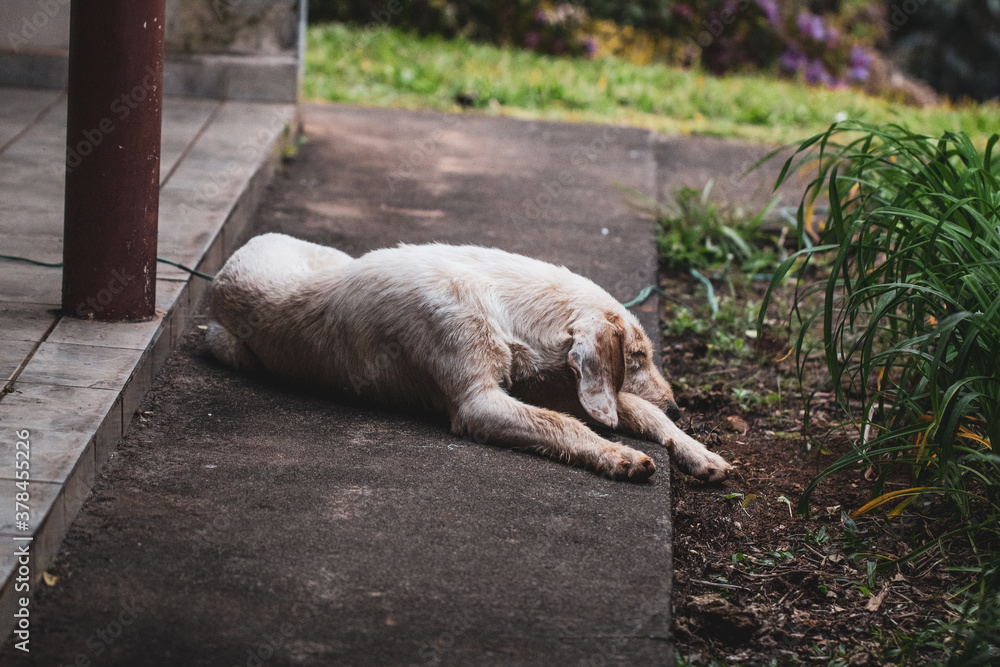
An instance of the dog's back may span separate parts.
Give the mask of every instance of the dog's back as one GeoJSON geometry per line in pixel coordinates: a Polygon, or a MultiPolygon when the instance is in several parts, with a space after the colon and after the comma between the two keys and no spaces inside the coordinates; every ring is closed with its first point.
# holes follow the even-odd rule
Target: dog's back
{"type": "Polygon", "coordinates": [[[478,382],[484,366],[508,385],[552,371],[552,359],[562,364],[571,341],[567,328],[583,309],[618,307],[596,284],[561,267],[499,250],[474,246],[406,245],[373,251],[355,260],[342,252],[275,233],[256,237],[233,255],[216,277],[211,296],[212,317],[222,326],[210,328],[209,345],[220,360],[241,370],[263,368],[290,381],[317,384],[395,404],[448,408],[446,397],[464,392],[462,384],[478,382]]]}

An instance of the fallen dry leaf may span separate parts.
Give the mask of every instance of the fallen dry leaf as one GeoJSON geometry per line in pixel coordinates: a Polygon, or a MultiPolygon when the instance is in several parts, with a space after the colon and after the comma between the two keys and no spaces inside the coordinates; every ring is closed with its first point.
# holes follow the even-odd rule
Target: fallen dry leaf
{"type": "Polygon", "coordinates": [[[745,420],[738,416],[728,416],[726,419],[726,425],[729,430],[745,435],[749,430],[749,425],[745,420]]]}
{"type": "Polygon", "coordinates": [[[878,611],[886,596],[889,590],[888,586],[884,586],[880,592],[872,597],[868,602],[865,608],[868,611],[873,612],[878,611]]]}

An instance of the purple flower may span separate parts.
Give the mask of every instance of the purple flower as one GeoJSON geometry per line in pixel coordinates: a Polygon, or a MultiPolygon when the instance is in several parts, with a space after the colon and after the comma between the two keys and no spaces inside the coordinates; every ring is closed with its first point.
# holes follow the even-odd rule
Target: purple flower
{"type": "Polygon", "coordinates": [[[582,46],[584,53],[587,58],[592,58],[596,55],[598,48],[598,44],[596,40],[590,37],[582,39],[582,46]]]}
{"type": "Polygon", "coordinates": [[[807,12],[803,12],[798,16],[796,24],[799,31],[802,36],[818,41],[822,41],[826,34],[824,23],[822,17],[807,12]]]}
{"type": "Polygon", "coordinates": [[[858,46],[854,46],[851,51],[849,61],[848,78],[853,81],[862,82],[867,80],[869,76],[869,70],[872,62],[871,55],[858,46]]]}
{"type": "Polygon", "coordinates": [[[692,21],[694,17],[693,9],[686,4],[676,4],[671,7],[671,12],[675,15],[688,21],[692,21]]]}
{"type": "Polygon", "coordinates": [[[552,44],[552,52],[555,54],[562,54],[566,49],[566,44],[564,40],[560,39],[556,39],[552,44]]]}
{"type": "Polygon", "coordinates": [[[546,13],[543,9],[540,8],[535,11],[534,15],[534,19],[536,23],[543,25],[549,24],[548,17],[546,13]]]}
{"type": "Polygon", "coordinates": [[[802,53],[794,49],[789,49],[782,55],[780,63],[782,68],[790,72],[794,72],[801,68],[806,63],[806,56],[802,53]]]}
{"type": "Polygon", "coordinates": [[[813,58],[808,64],[805,73],[805,79],[808,84],[813,85],[821,83],[829,84],[832,80],[821,60],[817,58],[813,58]]]}
{"type": "Polygon", "coordinates": [[[762,11],[770,24],[774,25],[778,25],[780,21],[780,18],[777,5],[774,0],[755,0],[757,5],[762,11]]]}
{"type": "Polygon", "coordinates": [[[850,67],[857,67],[866,68],[870,67],[872,60],[870,55],[860,47],[854,46],[851,50],[849,58],[850,67]]]}
{"type": "Polygon", "coordinates": [[[853,81],[862,82],[866,81],[869,76],[869,69],[862,67],[850,67],[848,71],[848,78],[853,81]]]}
{"type": "Polygon", "coordinates": [[[827,29],[826,40],[826,46],[831,49],[835,48],[839,39],[839,30],[835,27],[831,26],[827,29]]]}
{"type": "Polygon", "coordinates": [[[524,35],[524,44],[527,48],[532,49],[536,48],[539,43],[540,39],[539,34],[534,32],[529,32],[524,35]]]}

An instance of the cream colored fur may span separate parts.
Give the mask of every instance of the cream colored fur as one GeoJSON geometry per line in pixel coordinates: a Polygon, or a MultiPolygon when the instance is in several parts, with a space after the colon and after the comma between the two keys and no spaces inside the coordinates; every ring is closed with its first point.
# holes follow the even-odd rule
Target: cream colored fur
{"type": "Polygon", "coordinates": [[[294,383],[323,386],[386,404],[447,412],[455,434],[532,450],[620,479],[645,480],[656,470],[652,460],[641,452],[601,437],[584,423],[601,424],[668,447],[680,469],[700,479],[716,481],[726,478],[730,465],[674,425],[678,413],[672,392],[653,362],[652,346],[635,317],[596,284],[564,268],[495,249],[434,244],[377,250],[355,259],[339,251],[275,233],[254,238],[230,258],[212,283],[208,343],[216,358],[238,370],[267,372],[294,383]]]}

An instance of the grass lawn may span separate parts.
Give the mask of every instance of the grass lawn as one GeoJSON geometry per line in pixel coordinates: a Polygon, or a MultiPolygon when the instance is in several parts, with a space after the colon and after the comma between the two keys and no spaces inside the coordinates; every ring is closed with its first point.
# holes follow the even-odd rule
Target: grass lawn
{"type": "Polygon", "coordinates": [[[433,37],[424,38],[385,28],[356,28],[332,23],[309,28],[304,91],[307,98],[366,105],[457,110],[455,95],[461,93],[474,96],[483,112],[528,118],[605,123],[624,123],[668,134],[686,133],[721,136],[765,143],[789,143],[823,131],[839,117],[875,123],[896,122],[918,132],[939,136],[944,130],[964,130],[980,146],[1000,125],[1000,107],[993,105],[918,109],[897,105],[850,90],[830,91],[760,75],[736,75],[720,78],[662,65],[639,66],[614,58],[586,60],[541,56],[525,51],[433,37]]]}

